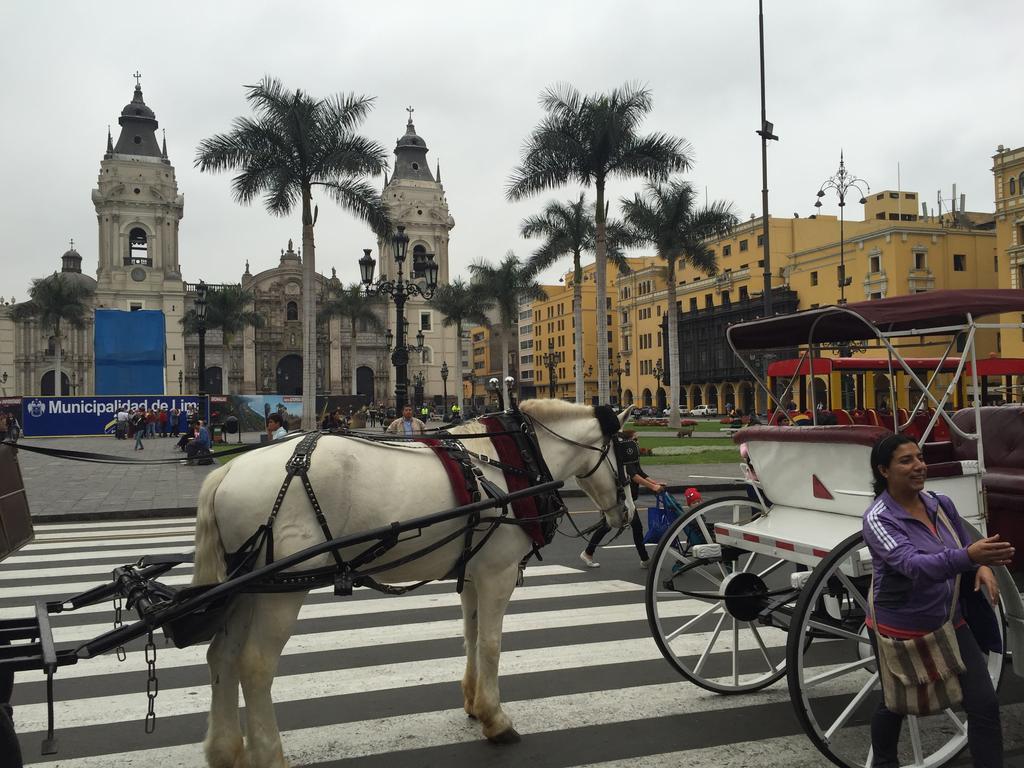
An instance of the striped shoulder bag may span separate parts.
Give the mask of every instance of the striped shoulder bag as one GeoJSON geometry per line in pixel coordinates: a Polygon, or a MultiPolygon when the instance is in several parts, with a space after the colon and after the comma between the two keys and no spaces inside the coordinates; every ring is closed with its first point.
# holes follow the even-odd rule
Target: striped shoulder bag
{"type": "MultiPolygon", "coordinates": [[[[959,677],[966,669],[958,644],[953,620],[958,602],[961,577],[959,573],[956,578],[949,618],[939,629],[916,638],[900,639],[886,637],[877,631],[877,622],[874,617],[874,578],[872,577],[869,595],[869,605],[872,621],[876,627],[875,633],[884,701],[887,709],[896,714],[923,716],[937,713],[960,705],[963,697],[959,677]]],[[[936,518],[948,529],[959,546],[960,540],[940,505],[936,518]]]]}

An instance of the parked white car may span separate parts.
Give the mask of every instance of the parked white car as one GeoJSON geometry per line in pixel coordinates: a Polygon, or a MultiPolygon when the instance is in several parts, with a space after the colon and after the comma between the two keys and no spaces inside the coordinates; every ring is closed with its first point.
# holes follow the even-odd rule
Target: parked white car
{"type": "Polygon", "coordinates": [[[717,416],[718,412],[716,407],[704,404],[697,406],[689,411],[689,416],[703,416],[708,417],[713,416],[717,416]]]}

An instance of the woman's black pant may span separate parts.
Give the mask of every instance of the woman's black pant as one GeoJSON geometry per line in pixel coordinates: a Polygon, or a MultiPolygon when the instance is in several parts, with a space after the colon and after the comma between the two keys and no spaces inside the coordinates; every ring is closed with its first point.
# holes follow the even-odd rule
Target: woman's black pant
{"type": "MultiPolygon", "coordinates": [[[[963,693],[963,707],[967,714],[968,744],[975,768],[1003,768],[1003,746],[998,699],[989,674],[986,656],[981,651],[969,627],[965,624],[955,631],[966,671],[959,677],[963,693]]],[[[874,768],[898,768],[897,747],[904,716],[890,712],[882,701],[872,717],[871,730],[874,768]]]]}
{"type": "MultiPolygon", "coordinates": [[[[640,517],[639,510],[633,516],[631,522],[633,541],[641,560],[646,562],[649,558],[646,547],[643,541],[644,533],[640,517]]],[[[592,536],[585,550],[589,555],[593,556],[602,539],[610,532],[611,529],[603,515],[599,526],[592,536]]]]}

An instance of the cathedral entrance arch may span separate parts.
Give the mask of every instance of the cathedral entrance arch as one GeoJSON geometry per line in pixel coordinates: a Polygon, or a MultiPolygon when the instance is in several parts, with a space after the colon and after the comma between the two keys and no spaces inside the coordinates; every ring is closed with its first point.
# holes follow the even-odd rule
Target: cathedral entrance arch
{"type": "MultiPolygon", "coordinates": [[[[41,380],[41,396],[53,396],[56,394],[55,389],[55,371],[51,370],[44,374],[41,380]]],[[[70,380],[67,374],[62,371],[61,375],[62,389],[63,396],[67,396],[71,394],[70,380]]]]}
{"type": "Polygon", "coordinates": [[[358,366],[356,372],[356,393],[360,395],[364,395],[368,398],[367,402],[372,403],[376,402],[374,386],[374,374],[372,369],[367,366],[358,366]]]}
{"type": "Polygon", "coordinates": [[[218,395],[223,394],[223,369],[219,366],[206,366],[205,379],[206,394],[218,395]]]}
{"type": "Polygon", "coordinates": [[[295,354],[290,354],[281,358],[276,367],[276,393],[283,395],[302,395],[302,356],[295,354]]]}

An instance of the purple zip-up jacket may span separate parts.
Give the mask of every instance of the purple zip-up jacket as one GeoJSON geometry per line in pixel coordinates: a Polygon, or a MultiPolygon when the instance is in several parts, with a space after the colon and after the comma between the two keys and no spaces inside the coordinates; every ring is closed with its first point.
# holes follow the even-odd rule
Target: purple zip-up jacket
{"type": "MultiPolygon", "coordinates": [[[[969,558],[966,547],[971,542],[951,499],[941,496],[945,513],[964,546],[958,546],[947,528],[937,520],[938,499],[933,494],[926,492],[920,494],[928,515],[936,527],[936,533],[910,515],[886,491],[879,496],[863,516],[863,534],[873,559],[876,621],[882,630],[891,629],[913,633],[928,632],[938,629],[949,618],[956,574],[962,574],[960,592],[974,588],[973,579],[968,575],[978,567],[969,558]]],[[[960,622],[960,611],[958,605],[953,621],[960,622]]]]}

